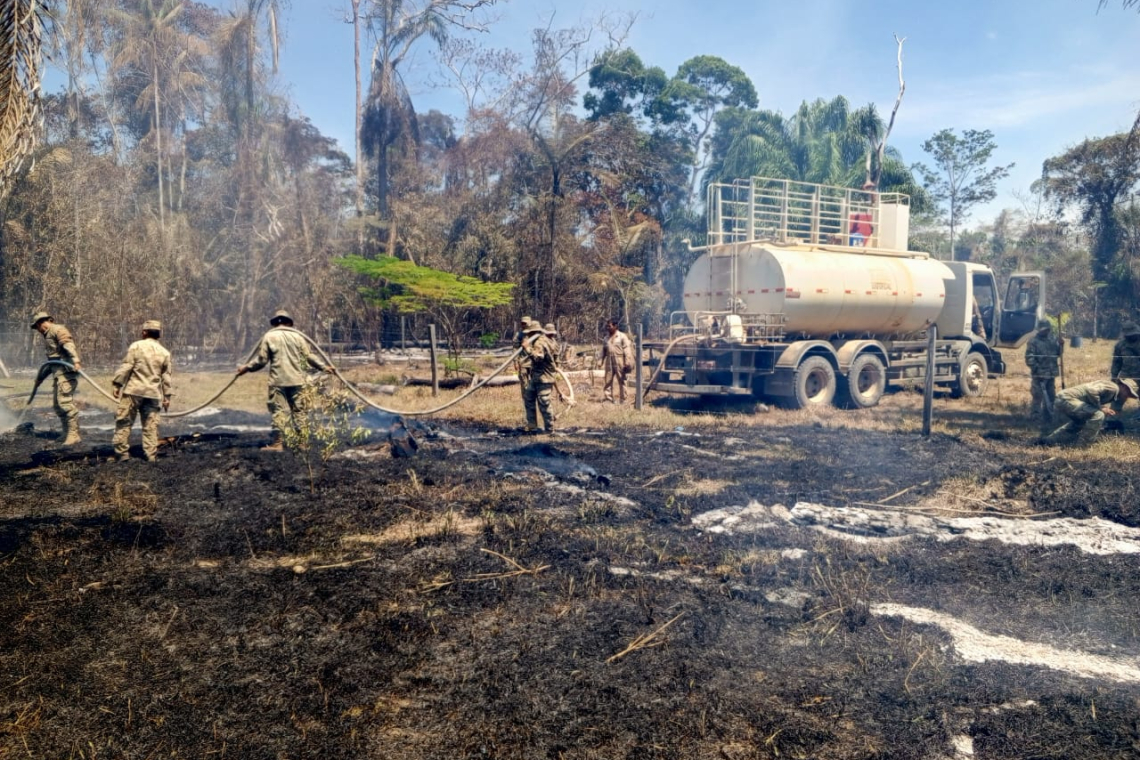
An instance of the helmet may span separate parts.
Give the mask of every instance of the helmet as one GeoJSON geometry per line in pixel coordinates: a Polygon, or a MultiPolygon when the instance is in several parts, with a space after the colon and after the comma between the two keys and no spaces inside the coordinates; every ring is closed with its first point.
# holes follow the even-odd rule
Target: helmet
{"type": "Polygon", "coordinates": [[[161,322],[158,320],[148,320],[143,323],[142,329],[145,331],[161,331],[161,322]]]}
{"type": "Polygon", "coordinates": [[[279,309],[274,314],[270,320],[270,324],[274,326],[284,323],[291,325],[293,324],[293,320],[290,314],[285,309],[279,309]]]}
{"type": "Polygon", "coordinates": [[[1123,324],[1122,329],[1122,334],[1126,336],[1140,335],[1140,327],[1135,322],[1129,321],[1123,324]]]}
{"type": "Polygon", "coordinates": [[[1045,319],[1040,319],[1036,324],[1036,329],[1039,330],[1048,329],[1052,329],[1052,324],[1049,320],[1045,319]]]}
{"type": "Polygon", "coordinates": [[[553,323],[547,323],[543,329],[545,333],[549,336],[553,336],[557,334],[557,331],[553,323]]]}
{"type": "Polygon", "coordinates": [[[33,314],[31,327],[36,328],[43,321],[52,319],[52,315],[45,311],[40,311],[33,314]]]}

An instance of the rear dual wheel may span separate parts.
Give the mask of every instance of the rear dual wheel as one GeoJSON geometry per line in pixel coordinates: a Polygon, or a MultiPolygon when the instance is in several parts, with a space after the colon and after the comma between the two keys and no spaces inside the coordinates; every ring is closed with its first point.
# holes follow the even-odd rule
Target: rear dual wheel
{"type": "Polygon", "coordinates": [[[885,391],[887,378],[885,365],[879,357],[873,354],[860,354],[852,363],[841,389],[840,399],[843,406],[855,409],[871,408],[877,405],[885,391]]]}

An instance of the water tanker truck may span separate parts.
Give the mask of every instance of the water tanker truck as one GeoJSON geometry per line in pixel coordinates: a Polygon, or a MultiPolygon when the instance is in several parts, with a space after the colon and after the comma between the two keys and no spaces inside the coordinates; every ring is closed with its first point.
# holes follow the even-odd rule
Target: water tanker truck
{"type": "Polygon", "coordinates": [[[998,347],[1020,347],[1031,335],[1044,309],[1045,280],[1040,271],[1011,274],[1001,299],[993,270],[978,263],[940,261],[923,252],[908,251],[909,197],[902,195],[756,177],[708,187],[709,245],[691,250],[701,253],[687,273],[683,288],[683,310],[671,316],[669,340],[650,344],[651,387],[665,392],[714,396],[752,396],[796,408],[833,404],[859,408],[875,406],[888,386],[925,382],[930,331],[934,329],[934,382],[957,397],[982,395],[989,377],[1004,374],[1006,366],[998,347]]]}

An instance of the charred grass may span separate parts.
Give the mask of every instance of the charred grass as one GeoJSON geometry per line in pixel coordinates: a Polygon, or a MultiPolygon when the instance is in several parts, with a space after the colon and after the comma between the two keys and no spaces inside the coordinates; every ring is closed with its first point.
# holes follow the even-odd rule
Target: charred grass
{"type": "Polygon", "coordinates": [[[1063,670],[961,658],[945,630],[872,611],[885,601],[937,610],[991,633],[1112,657],[1140,658],[1140,555],[962,541],[849,542],[785,522],[751,534],[698,532],[690,521],[700,512],[753,502],[791,506],[798,501],[977,514],[1095,516],[1136,526],[1135,437],[1110,436],[1079,452],[1036,448],[1014,377],[984,404],[942,400],[933,437],[916,435],[917,394],[896,393],[868,412],[695,413],[663,404],[644,413],[583,400],[541,452],[594,468],[583,478],[505,466],[532,442],[494,431],[518,425],[517,388],[496,389],[476,407],[449,412],[446,426],[459,439],[423,447],[416,458],[333,458],[314,485],[291,455],[262,453],[250,435],[204,437],[173,448],[154,466],[106,464],[102,439],[67,457],[43,457],[46,439],[8,434],[0,443],[0,757],[69,758],[735,758],[1132,757],[1140,748],[1140,685],[1076,676],[1063,670]]]}

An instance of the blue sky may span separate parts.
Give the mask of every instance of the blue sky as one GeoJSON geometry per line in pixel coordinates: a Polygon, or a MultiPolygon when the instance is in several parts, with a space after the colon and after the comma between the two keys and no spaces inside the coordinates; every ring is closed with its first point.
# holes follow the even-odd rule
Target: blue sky
{"type": "MultiPolygon", "coordinates": [[[[974,213],[971,223],[986,222],[1002,207],[1019,207],[1012,193],[1026,190],[1039,175],[1043,160],[1086,138],[1127,130],[1140,106],[1140,12],[1121,9],[1119,0],[1097,13],[1097,0],[684,0],[507,0],[493,11],[498,17],[491,33],[479,37],[487,46],[529,53],[530,31],[553,20],[554,28],[586,23],[604,13],[639,12],[628,42],[646,64],[660,66],[671,76],[686,59],[701,54],[717,55],[744,70],[756,85],[762,107],[790,113],[804,100],[845,95],[855,107],[874,101],[886,118],[897,91],[894,33],[905,37],[904,68],[907,90],[891,140],[908,162],[929,161],[920,144],[941,128],[993,130],[998,147],[993,161],[1017,164],[993,204],[974,213]]],[[[283,22],[285,38],[279,84],[290,92],[304,114],[351,153],[354,98],[351,26],[344,22],[348,0],[290,0],[283,22]]],[[[441,79],[426,42],[405,69],[419,111],[435,107],[461,118],[459,99],[447,88],[427,83],[441,79]]],[[[229,8],[232,0],[211,0],[218,7],[229,8]]]]}

